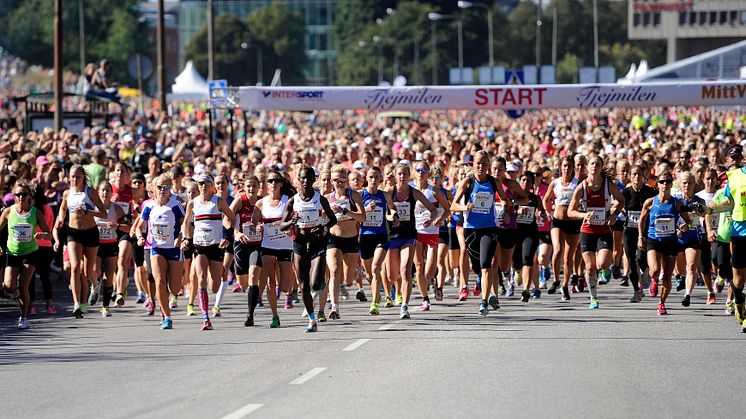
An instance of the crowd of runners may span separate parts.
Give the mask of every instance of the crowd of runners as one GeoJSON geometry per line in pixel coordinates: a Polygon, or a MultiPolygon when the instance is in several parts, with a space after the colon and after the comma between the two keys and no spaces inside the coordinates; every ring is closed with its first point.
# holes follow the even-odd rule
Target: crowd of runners
{"type": "Polygon", "coordinates": [[[117,308],[140,303],[149,316],[161,312],[161,329],[172,329],[176,316],[200,317],[203,331],[212,329],[228,293],[241,293],[247,302],[245,326],[281,326],[281,311],[301,304],[308,322],[305,332],[317,332],[318,323],[341,318],[346,299],[368,302],[370,316],[397,309],[401,319],[409,319],[413,299],[424,312],[448,297],[475,304],[475,314],[486,316],[508,297],[526,302],[549,297],[572,304],[581,298],[592,310],[603,306],[603,284],[630,286],[629,303],[657,297],[657,315],[668,314],[670,293],[679,292],[683,308],[692,304],[694,287],[704,287],[708,306],[721,302],[746,333],[743,286],[746,279],[746,171],[742,146],[746,143],[746,118],[736,111],[686,108],[537,111],[513,121],[500,112],[426,112],[419,114],[379,115],[355,112],[269,113],[242,115],[208,129],[204,110],[173,103],[170,117],[153,111],[128,115],[129,123],[88,128],[80,135],[49,130],[25,133],[7,124],[0,128],[0,173],[3,177],[2,250],[6,255],[3,295],[19,300],[19,329],[29,328],[29,316],[56,312],[71,301],[71,315],[79,319],[98,311],[102,317],[117,315],[117,308]],[[69,281],[70,301],[54,303],[49,271],[57,271],[69,281]],[[44,305],[35,308],[37,275],[42,286],[44,305]],[[257,315],[256,307],[268,304],[271,316],[257,315]]]}

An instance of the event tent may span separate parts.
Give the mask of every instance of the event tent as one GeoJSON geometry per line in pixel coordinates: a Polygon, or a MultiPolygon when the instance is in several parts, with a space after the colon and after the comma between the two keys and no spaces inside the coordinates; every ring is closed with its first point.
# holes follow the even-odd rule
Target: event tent
{"type": "Polygon", "coordinates": [[[169,100],[193,101],[205,101],[209,99],[209,85],[205,79],[201,76],[194,66],[191,60],[186,63],[184,70],[175,78],[175,82],[172,86],[172,92],[168,97],[169,100]]]}

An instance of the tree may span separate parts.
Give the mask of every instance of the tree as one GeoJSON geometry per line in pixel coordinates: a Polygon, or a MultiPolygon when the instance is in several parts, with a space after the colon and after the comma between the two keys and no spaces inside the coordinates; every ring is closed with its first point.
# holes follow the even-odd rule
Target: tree
{"type": "Polygon", "coordinates": [[[257,10],[247,17],[248,27],[256,42],[269,48],[262,51],[270,53],[264,55],[264,68],[281,68],[283,82],[289,84],[300,84],[304,79],[303,69],[308,61],[305,51],[304,39],[305,31],[305,23],[303,17],[282,3],[273,3],[271,6],[257,10]]]}
{"type": "Polygon", "coordinates": [[[556,83],[577,83],[578,71],[581,64],[580,60],[574,54],[567,52],[557,64],[556,73],[556,83]]]}
{"type": "MultiPolygon", "coordinates": [[[[245,42],[253,44],[257,42],[244,22],[234,15],[224,14],[215,18],[214,33],[214,69],[216,78],[227,79],[232,85],[251,84],[256,82],[256,77],[250,70],[256,66],[255,55],[243,50],[240,45],[245,42]]],[[[206,25],[186,47],[185,56],[187,60],[193,60],[195,66],[200,73],[207,74],[208,65],[207,42],[207,30],[206,25]]]]}

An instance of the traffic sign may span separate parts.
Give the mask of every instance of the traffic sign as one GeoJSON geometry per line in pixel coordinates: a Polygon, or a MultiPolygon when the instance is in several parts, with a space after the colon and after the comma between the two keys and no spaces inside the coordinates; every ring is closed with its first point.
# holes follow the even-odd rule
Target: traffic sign
{"type": "MultiPolygon", "coordinates": [[[[524,72],[519,70],[512,70],[505,75],[507,80],[506,84],[511,85],[520,85],[524,84],[524,72]]],[[[506,110],[507,115],[514,119],[518,118],[525,114],[526,110],[520,109],[522,110],[506,110]]]]}

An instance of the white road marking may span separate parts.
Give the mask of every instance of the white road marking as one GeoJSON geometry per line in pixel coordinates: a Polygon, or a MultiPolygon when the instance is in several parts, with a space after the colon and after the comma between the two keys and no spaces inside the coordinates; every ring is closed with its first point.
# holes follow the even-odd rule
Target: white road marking
{"type": "Polygon", "coordinates": [[[383,331],[388,330],[394,327],[395,325],[395,323],[387,323],[389,324],[385,324],[378,328],[379,331],[383,331]]]}
{"type": "Polygon", "coordinates": [[[263,404],[249,404],[221,418],[222,419],[241,419],[245,417],[254,412],[263,406],[263,404]]]}
{"type": "Polygon", "coordinates": [[[371,340],[369,339],[360,339],[341,350],[344,351],[353,351],[367,342],[371,340]]]}
{"type": "Polygon", "coordinates": [[[311,370],[303,375],[297,378],[289,383],[291,385],[299,385],[304,383],[308,381],[317,375],[318,375],[327,369],[327,367],[316,367],[311,370]]]}

